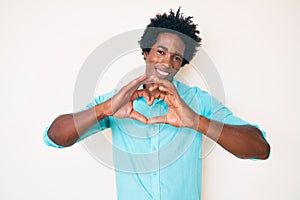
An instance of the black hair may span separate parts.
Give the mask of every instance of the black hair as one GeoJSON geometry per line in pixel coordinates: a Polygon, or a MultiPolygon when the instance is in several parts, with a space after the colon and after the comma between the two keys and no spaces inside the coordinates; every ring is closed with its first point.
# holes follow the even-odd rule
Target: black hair
{"type": "Polygon", "coordinates": [[[188,64],[195,54],[198,48],[201,44],[201,38],[197,35],[201,33],[197,28],[197,24],[194,24],[192,20],[192,16],[185,17],[180,11],[180,6],[175,14],[171,8],[169,14],[165,13],[161,14],[157,14],[155,18],[152,18],[150,24],[146,28],[139,42],[143,55],[145,52],[149,53],[152,47],[156,42],[157,38],[160,33],[166,33],[164,32],[172,33],[178,35],[182,39],[185,44],[186,48],[185,49],[183,61],[181,66],[188,64]]]}

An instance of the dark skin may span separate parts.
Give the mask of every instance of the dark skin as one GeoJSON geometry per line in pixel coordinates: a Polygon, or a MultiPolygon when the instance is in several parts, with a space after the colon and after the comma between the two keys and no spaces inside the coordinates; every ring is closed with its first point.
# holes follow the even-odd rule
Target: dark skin
{"type": "Polygon", "coordinates": [[[114,96],[110,99],[90,109],[78,113],[59,116],[53,123],[48,132],[49,138],[59,145],[64,146],[69,146],[75,143],[79,137],[94,125],[94,124],[108,116],[112,116],[118,118],[132,118],[140,121],[146,124],[166,123],[179,128],[184,127],[193,129],[209,137],[215,141],[225,149],[237,157],[246,159],[248,158],[267,159],[270,152],[270,146],[263,137],[259,129],[253,126],[239,126],[224,124],[211,120],[194,112],[184,101],[179,95],[175,87],[170,81],[180,69],[183,58],[185,47],[184,42],[176,35],[169,33],[161,33],[158,37],[156,42],[149,52],[145,52],[144,56],[146,60],[146,74],[139,77],[125,86],[114,96]],[[144,97],[149,105],[152,105],[153,101],[157,98],[163,99],[168,105],[169,109],[165,116],[160,116],[149,119],[134,110],[132,106],[134,100],[140,97],[144,97]],[[137,90],[141,84],[146,86],[144,90],[137,90]]]}
{"type": "Polygon", "coordinates": [[[48,135],[51,140],[57,144],[61,146],[70,146],[74,144],[80,137],[94,125],[99,121],[109,116],[112,116],[118,118],[132,118],[140,121],[147,124],[148,119],[144,116],[134,110],[132,106],[134,100],[138,98],[143,96],[147,99],[150,99],[148,92],[144,90],[137,90],[140,85],[143,84],[149,83],[153,77],[146,77],[146,75],[143,75],[132,81],[127,85],[122,88],[119,92],[110,99],[103,103],[95,106],[87,110],[78,113],[62,115],[56,118],[48,131],[48,135]]]}
{"type": "Polygon", "coordinates": [[[149,88],[150,90],[158,90],[162,94],[159,98],[163,99],[169,106],[167,114],[163,116],[154,117],[148,120],[148,124],[165,123],[177,127],[184,127],[193,129],[209,137],[215,141],[225,149],[237,157],[246,159],[251,158],[264,159],[268,158],[270,150],[269,144],[264,139],[259,129],[253,126],[248,125],[242,126],[227,125],[216,121],[211,120],[194,112],[180,97],[175,87],[171,82],[161,79],[157,79],[154,85],[149,88]]]}

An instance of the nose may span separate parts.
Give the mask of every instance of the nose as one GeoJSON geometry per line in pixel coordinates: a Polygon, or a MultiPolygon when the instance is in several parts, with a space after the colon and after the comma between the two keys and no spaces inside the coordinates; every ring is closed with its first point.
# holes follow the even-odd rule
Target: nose
{"type": "Polygon", "coordinates": [[[165,67],[172,68],[172,56],[170,54],[166,54],[163,58],[161,64],[165,66],[165,67]]]}

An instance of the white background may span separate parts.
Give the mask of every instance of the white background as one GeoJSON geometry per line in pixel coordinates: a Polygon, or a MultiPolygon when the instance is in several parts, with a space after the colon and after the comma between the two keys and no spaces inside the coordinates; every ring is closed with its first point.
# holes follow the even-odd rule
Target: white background
{"type": "Polygon", "coordinates": [[[262,200],[299,199],[300,176],[298,115],[300,111],[299,79],[300,25],[300,2],[295,0],[280,1],[269,0],[257,1],[249,0],[241,1],[235,0],[165,1],[76,1],[72,0],[34,1],[1,0],[0,5],[0,45],[1,89],[0,196],[0,200],[35,199],[116,199],[114,172],[100,164],[88,154],[80,143],[62,150],[47,147],[43,144],[42,135],[45,128],[58,114],[73,112],[73,91],[77,75],[84,61],[94,49],[114,35],[137,28],[144,28],[149,22],[149,18],[160,12],[164,12],[182,5],[182,11],[195,17],[195,22],[199,24],[203,41],[203,48],[215,64],[222,78],[226,97],[226,104],[239,116],[253,123],[259,124],[267,133],[267,138],[271,145],[272,153],[269,159],[265,161],[240,160],[218,147],[204,160],[202,196],[204,200],[249,200],[258,199],[262,200]]]}

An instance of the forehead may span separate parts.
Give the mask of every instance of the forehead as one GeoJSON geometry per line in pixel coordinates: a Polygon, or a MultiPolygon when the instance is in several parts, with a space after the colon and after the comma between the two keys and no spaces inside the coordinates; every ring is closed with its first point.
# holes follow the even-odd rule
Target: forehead
{"type": "Polygon", "coordinates": [[[153,47],[157,47],[161,46],[167,48],[168,50],[169,51],[173,53],[178,53],[182,55],[184,54],[185,46],[185,44],[181,38],[175,34],[169,33],[160,33],[157,38],[156,42],[153,46],[153,47]]]}

